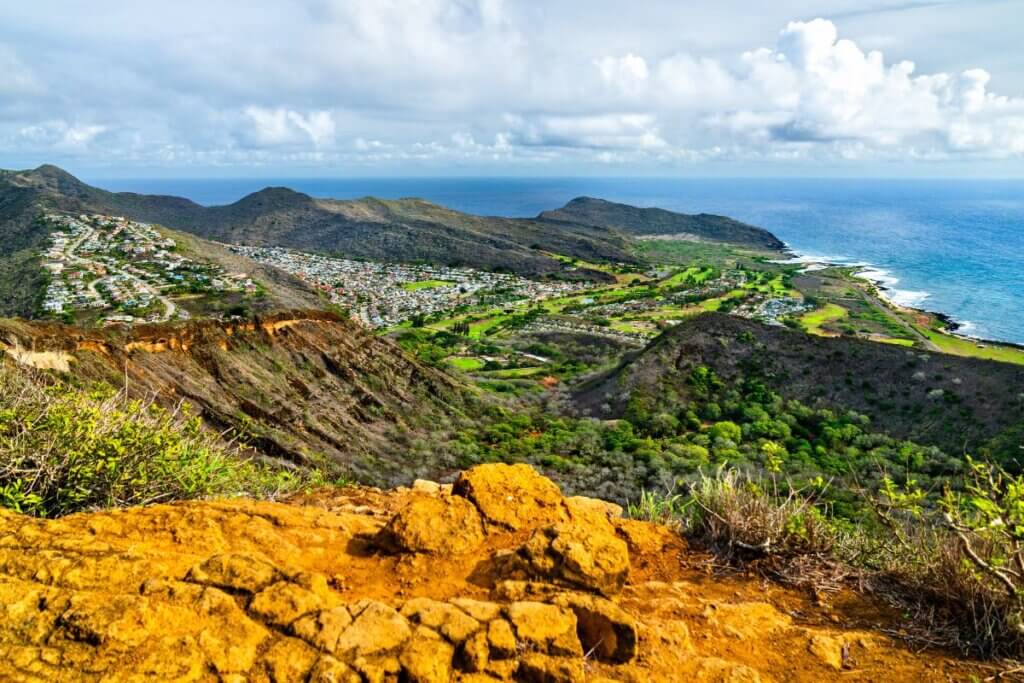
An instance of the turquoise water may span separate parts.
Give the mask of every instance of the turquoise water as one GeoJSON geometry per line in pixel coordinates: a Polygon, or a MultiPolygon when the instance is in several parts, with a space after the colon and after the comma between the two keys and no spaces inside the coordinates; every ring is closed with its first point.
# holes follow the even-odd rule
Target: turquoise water
{"type": "Polygon", "coordinates": [[[227,204],[267,185],[283,185],[319,197],[350,198],[369,195],[391,198],[417,196],[475,214],[528,217],[582,195],[687,212],[707,212],[728,215],[769,229],[798,253],[834,261],[860,264],[887,287],[893,300],[945,313],[961,324],[962,333],[1024,344],[1024,181],[733,179],[620,179],[609,178],[539,179],[510,179],[410,178],[406,179],[172,180],[99,180],[96,184],[109,189],[185,196],[203,204],[227,204]]]}

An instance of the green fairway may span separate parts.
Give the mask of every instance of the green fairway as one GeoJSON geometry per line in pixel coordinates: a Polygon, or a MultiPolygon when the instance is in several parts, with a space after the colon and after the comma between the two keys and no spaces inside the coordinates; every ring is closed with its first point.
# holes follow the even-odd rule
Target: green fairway
{"type": "Polygon", "coordinates": [[[484,335],[487,331],[501,324],[508,316],[495,316],[497,317],[490,318],[469,324],[469,338],[477,339],[484,335]]]}
{"type": "Polygon", "coordinates": [[[691,266],[672,275],[659,283],[659,287],[663,288],[674,287],[685,284],[691,284],[698,285],[703,283],[714,274],[714,269],[709,267],[703,267],[691,266]]]}
{"type": "Polygon", "coordinates": [[[523,368],[512,368],[485,372],[486,377],[498,379],[520,379],[532,377],[541,374],[546,374],[549,370],[544,367],[527,367],[523,368]]]}
{"type": "Polygon", "coordinates": [[[727,300],[744,296],[745,292],[741,289],[736,289],[727,293],[726,295],[709,299],[699,302],[699,306],[706,311],[712,312],[717,311],[721,308],[723,302],[727,300]]]}
{"type": "Polygon", "coordinates": [[[402,288],[408,291],[415,291],[423,289],[429,289],[454,285],[454,283],[450,281],[434,280],[423,280],[414,282],[402,283],[402,288]]]}
{"type": "Polygon", "coordinates": [[[848,311],[844,308],[835,304],[829,303],[821,308],[806,314],[800,318],[800,322],[809,333],[821,335],[825,333],[823,326],[829,323],[840,320],[848,316],[848,311]]]}
{"type": "Polygon", "coordinates": [[[1024,350],[982,342],[978,342],[928,329],[914,326],[943,352],[956,355],[973,357],[1010,363],[1024,364],[1024,350]]]}
{"type": "Polygon", "coordinates": [[[485,364],[482,360],[472,357],[452,357],[447,359],[448,364],[460,370],[469,372],[482,368],[485,364]]]}
{"type": "Polygon", "coordinates": [[[903,346],[910,347],[914,346],[914,341],[910,339],[900,338],[878,338],[874,340],[886,344],[903,346]]]}

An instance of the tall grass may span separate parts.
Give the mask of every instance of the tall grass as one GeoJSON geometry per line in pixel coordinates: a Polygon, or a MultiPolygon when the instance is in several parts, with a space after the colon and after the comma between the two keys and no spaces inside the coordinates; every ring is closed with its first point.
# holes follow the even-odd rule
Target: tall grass
{"type": "Polygon", "coordinates": [[[0,364],[0,505],[31,515],[52,517],[89,509],[120,507],[220,495],[246,494],[270,498],[318,481],[318,473],[299,473],[248,461],[216,435],[203,428],[199,419],[191,414],[184,403],[167,410],[151,400],[132,399],[108,387],[76,388],[47,376],[7,364],[0,364]]]}
{"type": "MultiPolygon", "coordinates": [[[[1021,479],[996,480],[984,487],[964,487],[985,497],[962,501],[949,498],[942,505],[925,502],[918,496],[878,496],[870,516],[858,524],[829,518],[827,506],[814,494],[788,491],[781,494],[773,481],[722,468],[711,475],[703,474],[682,493],[662,494],[647,492],[628,511],[634,517],[668,524],[727,564],[764,568],[776,577],[817,588],[816,581],[834,581],[836,576],[848,580],[846,585],[885,598],[918,615],[914,630],[973,655],[1024,658],[1024,533],[1004,494],[1024,495],[1021,479]],[[989,512],[981,519],[976,512],[979,507],[989,512]],[[911,505],[893,504],[913,500],[911,505]]],[[[1017,516],[1024,514],[1024,505],[1017,506],[1017,516]]]]}

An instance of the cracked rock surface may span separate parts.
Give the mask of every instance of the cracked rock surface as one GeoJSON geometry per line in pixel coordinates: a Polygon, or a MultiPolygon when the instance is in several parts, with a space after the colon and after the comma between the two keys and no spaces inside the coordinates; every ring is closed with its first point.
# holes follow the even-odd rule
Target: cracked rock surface
{"type": "Polygon", "coordinates": [[[243,500],[192,502],[40,520],[0,511],[0,681],[476,681],[941,681],[966,679],[979,669],[941,652],[914,653],[867,625],[892,623],[892,614],[853,596],[839,596],[827,610],[799,594],[749,579],[711,576],[679,537],[664,527],[622,519],[618,507],[585,498],[563,498],[555,485],[526,466],[483,465],[463,474],[452,488],[425,485],[385,492],[357,487],[319,491],[284,504],[243,500]]]}

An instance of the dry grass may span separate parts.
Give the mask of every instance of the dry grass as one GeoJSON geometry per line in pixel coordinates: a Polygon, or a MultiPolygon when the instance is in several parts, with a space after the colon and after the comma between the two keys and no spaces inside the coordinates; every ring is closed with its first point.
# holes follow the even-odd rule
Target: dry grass
{"type": "MultiPolygon", "coordinates": [[[[691,541],[709,550],[720,564],[759,572],[770,578],[820,594],[847,588],[880,598],[900,609],[907,616],[904,630],[891,633],[919,647],[949,647],[977,657],[1024,659],[1024,620],[1022,608],[1023,584],[1017,593],[1007,591],[1002,583],[981,571],[969,555],[963,538],[936,513],[885,515],[858,525],[828,519],[821,511],[821,501],[797,492],[779,494],[771,480],[759,480],[728,469],[703,476],[684,493],[668,496],[646,493],[639,503],[629,508],[631,516],[672,524],[691,541]]],[[[998,564],[1005,552],[982,535],[967,533],[971,549],[982,561],[998,564]]]]}

